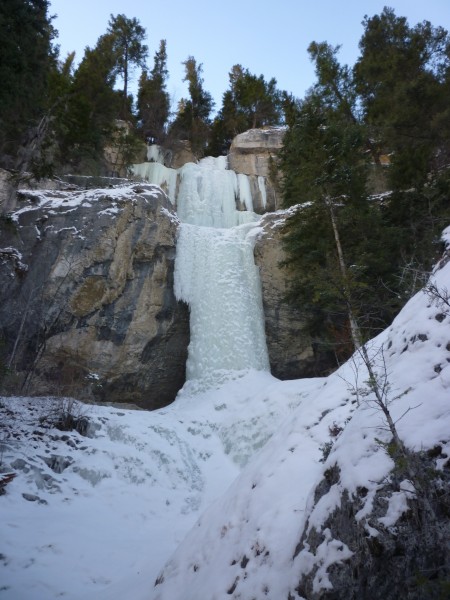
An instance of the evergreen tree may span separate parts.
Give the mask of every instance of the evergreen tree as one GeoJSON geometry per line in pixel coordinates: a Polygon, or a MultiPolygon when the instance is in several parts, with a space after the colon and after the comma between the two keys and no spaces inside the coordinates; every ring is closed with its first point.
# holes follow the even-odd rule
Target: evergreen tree
{"type": "Polygon", "coordinates": [[[52,40],[55,35],[48,12],[49,4],[48,0],[3,0],[0,4],[0,78],[2,83],[0,87],[0,159],[3,166],[20,168],[17,158],[17,153],[21,144],[30,142],[47,108],[47,94],[49,73],[56,59],[56,54],[52,47],[52,40]]]}
{"type": "Polygon", "coordinates": [[[70,89],[61,107],[56,121],[57,129],[56,135],[58,151],[58,162],[62,165],[70,165],[70,171],[98,169],[94,165],[102,162],[104,146],[112,140],[115,129],[115,120],[119,116],[122,103],[120,94],[113,89],[116,81],[115,58],[113,50],[114,40],[110,34],[105,34],[99,38],[94,49],[86,47],[83,59],[68,84],[70,89]]]}
{"type": "Polygon", "coordinates": [[[290,298],[303,308],[312,336],[339,344],[342,358],[361,343],[360,325],[373,332],[385,324],[388,310],[383,309],[383,302],[374,292],[382,278],[386,277],[386,264],[377,248],[383,233],[379,208],[368,201],[367,186],[367,151],[365,129],[355,116],[355,97],[348,68],[340,67],[336,58],[336,50],[327,45],[311,44],[310,53],[315,63],[319,81],[309,95],[293,113],[294,123],[286,134],[281,155],[281,168],[283,172],[283,193],[285,205],[304,204],[287,223],[285,241],[287,264],[292,274],[290,298]]]}
{"type": "Polygon", "coordinates": [[[390,156],[390,164],[387,170],[392,195],[383,207],[383,216],[387,226],[394,230],[398,246],[398,275],[401,285],[398,294],[414,293],[415,270],[430,270],[435,257],[433,243],[447,224],[450,213],[448,206],[450,142],[449,76],[450,72],[450,38],[446,30],[426,22],[410,27],[404,17],[397,17],[392,9],[385,8],[381,14],[364,20],[365,30],[360,42],[361,55],[354,68],[355,80],[367,126],[382,152],[390,156]],[[413,277],[405,276],[410,271],[413,277]]]}
{"type": "Polygon", "coordinates": [[[234,86],[235,99],[239,110],[244,114],[248,128],[259,128],[268,125],[278,124],[281,119],[281,99],[280,94],[276,87],[276,80],[274,77],[267,82],[262,75],[258,76],[251,74],[248,70],[244,70],[236,79],[234,86]]]}
{"type": "Polygon", "coordinates": [[[416,274],[430,268],[436,257],[433,244],[450,217],[448,198],[450,192],[449,145],[450,112],[448,102],[450,67],[450,44],[447,32],[426,22],[410,28],[404,18],[397,18],[391,9],[384,9],[381,15],[365,20],[365,31],[360,44],[362,54],[353,70],[338,63],[337,48],[313,42],[308,49],[315,64],[317,81],[307,98],[298,105],[290,103],[289,126],[281,156],[285,206],[304,203],[288,221],[285,238],[287,254],[286,264],[292,275],[290,297],[304,310],[312,333],[323,339],[341,339],[346,327],[352,331],[352,317],[372,334],[387,324],[423,280],[416,274]],[[392,162],[385,169],[389,177],[391,194],[382,200],[367,198],[368,162],[377,163],[381,154],[389,154],[392,162]]]}
{"type": "Polygon", "coordinates": [[[140,78],[137,105],[140,128],[145,138],[152,138],[157,141],[161,141],[169,117],[170,109],[170,99],[166,89],[166,83],[168,75],[167,64],[166,40],[161,40],[159,48],[154,57],[154,65],[150,75],[144,70],[140,78]]]}
{"type": "Polygon", "coordinates": [[[189,95],[189,99],[182,99],[179,104],[177,116],[171,127],[171,134],[182,139],[186,139],[190,141],[192,150],[198,157],[203,156],[210,134],[210,115],[213,108],[214,104],[211,94],[205,90],[203,86],[202,69],[202,64],[197,64],[196,60],[193,56],[189,56],[183,63],[185,67],[185,76],[183,80],[188,82],[189,95]]]}
{"type": "Polygon", "coordinates": [[[128,85],[132,69],[136,66],[145,69],[145,62],[148,52],[148,47],[143,43],[146,36],[145,30],[136,18],[129,19],[123,13],[116,16],[111,15],[107,32],[111,38],[112,42],[112,50],[115,60],[115,65],[116,73],[123,79],[123,94],[122,117],[126,119],[130,115],[128,95],[128,85]]]}
{"type": "Polygon", "coordinates": [[[209,152],[220,154],[227,150],[234,136],[249,129],[262,127],[270,125],[277,125],[282,122],[283,108],[288,106],[286,93],[278,91],[274,77],[267,82],[262,75],[257,76],[250,73],[248,69],[244,69],[240,64],[235,64],[229,74],[230,88],[223,94],[222,107],[213,123],[209,152]]]}
{"type": "Polygon", "coordinates": [[[434,28],[426,21],[411,28],[404,17],[397,17],[392,9],[386,7],[382,13],[371,18],[366,17],[363,23],[365,30],[360,42],[361,55],[354,68],[357,92],[360,96],[365,119],[375,139],[384,153],[391,154],[390,181],[394,188],[410,186],[422,187],[427,181],[435,159],[436,151],[449,147],[448,140],[449,126],[441,128],[448,115],[448,89],[445,85],[445,76],[450,70],[450,39],[443,27],[434,28]]]}

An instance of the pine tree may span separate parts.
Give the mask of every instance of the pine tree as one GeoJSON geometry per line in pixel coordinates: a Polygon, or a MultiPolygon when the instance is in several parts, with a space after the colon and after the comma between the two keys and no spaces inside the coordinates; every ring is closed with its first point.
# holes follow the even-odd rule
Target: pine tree
{"type": "Polygon", "coordinates": [[[344,355],[360,345],[363,337],[360,327],[374,331],[383,326],[387,315],[378,296],[373,293],[382,277],[386,276],[385,262],[378,251],[378,245],[383,235],[379,207],[368,201],[367,184],[367,141],[365,129],[355,116],[356,99],[349,70],[339,65],[336,58],[337,51],[326,44],[310,44],[310,54],[315,62],[318,81],[309,95],[291,115],[295,119],[284,139],[284,147],[281,153],[281,168],[284,174],[283,191],[285,205],[304,204],[287,223],[285,241],[288,266],[292,275],[290,297],[304,309],[311,334],[335,343],[337,339],[344,340],[344,355]]]}
{"type": "Polygon", "coordinates": [[[150,75],[144,70],[140,78],[137,104],[139,125],[145,139],[151,138],[157,142],[162,140],[170,112],[170,99],[166,89],[166,83],[168,75],[167,64],[166,40],[161,40],[159,48],[154,57],[154,65],[150,75]]]}
{"type": "Polygon", "coordinates": [[[188,82],[189,95],[189,99],[182,99],[179,104],[177,115],[171,127],[171,134],[182,139],[190,140],[192,151],[199,157],[203,156],[210,134],[210,115],[213,108],[214,104],[211,94],[204,89],[203,85],[204,81],[202,77],[202,64],[197,64],[196,60],[193,56],[189,56],[183,63],[185,67],[185,76],[183,80],[188,82]]]}
{"type": "Polygon", "coordinates": [[[123,13],[116,16],[111,14],[108,29],[108,33],[111,37],[112,41],[112,50],[115,60],[116,73],[123,79],[123,93],[122,116],[125,120],[130,115],[128,95],[128,86],[131,73],[134,67],[140,67],[145,69],[145,62],[148,52],[148,47],[143,43],[146,36],[145,30],[136,18],[129,19],[123,13]]]}
{"type": "Polygon", "coordinates": [[[252,74],[246,69],[235,81],[234,90],[236,102],[239,110],[245,115],[248,128],[259,128],[268,125],[274,125],[279,123],[281,119],[281,98],[276,86],[276,80],[274,77],[267,82],[262,75],[258,76],[252,74]]]}
{"type": "Polygon", "coordinates": [[[381,14],[370,18],[366,16],[363,23],[365,30],[360,42],[361,55],[354,67],[356,90],[360,96],[366,122],[384,154],[391,154],[390,182],[393,188],[412,186],[420,188],[426,183],[433,166],[436,151],[448,146],[449,125],[442,130],[442,112],[448,117],[448,89],[445,85],[445,75],[450,70],[450,39],[447,32],[441,27],[435,28],[427,21],[410,28],[405,17],[397,17],[392,9],[386,7],[381,14]]]}
{"type": "Polygon", "coordinates": [[[411,28],[405,17],[397,17],[392,9],[386,8],[380,14],[363,20],[365,30],[360,42],[361,55],[354,68],[354,77],[367,127],[382,152],[390,157],[390,164],[387,170],[391,197],[383,206],[383,216],[387,226],[393,231],[398,245],[398,276],[401,284],[398,294],[402,295],[416,292],[414,271],[430,269],[436,257],[433,244],[447,224],[450,213],[448,206],[450,149],[450,110],[448,100],[450,89],[450,35],[442,27],[434,27],[426,21],[411,28]],[[405,276],[410,271],[414,277],[405,276]]]}
{"type": "Polygon", "coordinates": [[[68,83],[69,89],[65,99],[59,111],[56,123],[56,139],[58,150],[58,161],[60,165],[70,165],[71,172],[78,172],[83,169],[94,174],[98,174],[103,157],[104,146],[112,139],[115,128],[115,121],[119,116],[122,104],[120,95],[114,88],[116,80],[115,61],[112,35],[106,34],[99,38],[95,48],[86,48],[82,61],[68,83]]]}
{"type": "Polygon", "coordinates": [[[47,107],[47,90],[49,74],[56,59],[56,54],[52,46],[52,41],[56,33],[51,24],[51,19],[48,15],[49,2],[45,0],[3,0],[0,4],[0,78],[1,82],[0,91],[0,160],[2,165],[8,167],[18,166],[17,153],[21,145],[27,142],[27,137],[33,136],[33,130],[38,127],[47,107]]]}
{"type": "Polygon", "coordinates": [[[352,317],[372,334],[387,324],[423,280],[416,277],[417,271],[426,272],[436,257],[432,241],[437,239],[450,217],[447,197],[450,192],[449,145],[450,110],[447,101],[450,83],[450,44],[447,32],[426,22],[410,28],[404,18],[397,18],[391,9],[384,9],[381,15],[365,19],[365,31],[360,44],[362,53],[353,70],[338,63],[337,50],[326,43],[312,43],[308,49],[315,64],[317,81],[306,99],[298,105],[290,103],[289,130],[285,136],[281,159],[285,206],[304,203],[288,221],[285,239],[287,255],[286,264],[292,276],[290,296],[305,312],[312,334],[324,339],[342,338],[341,334],[349,324],[352,330],[352,317]],[[390,154],[391,162],[387,169],[392,193],[382,200],[367,197],[368,163],[378,163],[380,154],[390,154]]]}
{"type": "Polygon", "coordinates": [[[278,90],[274,78],[266,82],[263,75],[257,76],[250,73],[248,69],[244,69],[240,64],[235,64],[229,74],[229,89],[224,93],[221,108],[213,123],[209,151],[213,153],[221,154],[227,150],[234,136],[249,129],[281,124],[283,118],[283,106],[287,106],[286,102],[287,94],[278,90]]]}

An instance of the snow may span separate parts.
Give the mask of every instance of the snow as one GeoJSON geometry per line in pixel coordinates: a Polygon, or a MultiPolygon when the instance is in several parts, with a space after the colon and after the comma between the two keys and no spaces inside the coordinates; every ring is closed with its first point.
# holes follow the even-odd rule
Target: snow
{"type": "Polygon", "coordinates": [[[163,214],[166,217],[173,223],[177,225],[181,224],[180,223],[180,222],[176,214],[176,213],[170,211],[163,207],[160,211],[162,215],[163,214]]]}
{"type": "Polygon", "coordinates": [[[162,565],[204,509],[228,487],[243,466],[273,432],[274,424],[279,423],[293,411],[297,398],[291,393],[277,394],[279,382],[268,374],[250,371],[220,387],[212,398],[208,392],[191,397],[186,390],[172,406],[151,413],[104,406],[84,406],[82,410],[94,425],[92,438],[41,426],[39,419],[51,412],[59,400],[28,398],[2,398],[2,468],[19,474],[0,500],[1,513],[9,516],[0,522],[1,555],[0,578],[5,589],[0,594],[1,599],[30,598],[38,600],[61,596],[72,599],[123,598],[124,590],[133,589],[132,599],[147,598],[162,565]],[[54,472],[43,459],[62,456],[68,465],[61,474],[54,472]],[[33,502],[26,500],[21,494],[31,494],[41,499],[33,502]]]}
{"type": "Polygon", "coordinates": [[[448,249],[449,245],[450,247],[450,226],[445,228],[442,234],[442,239],[448,249]]]}
{"type": "MultiPolygon", "coordinates": [[[[329,566],[350,556],[351,550],[339,540],[333,540],[324,524],[346,491],[351,498],[361,487],[366,489],[365,505],[356,518],[364,523],[371,511],[375,493],[387,479],[394,464],[383,444],[390,441],[390,434],[368,390],[357,399],[354,392],[357,374],[361,388],[368,377],[360,354],[356,356],[325,380],[305,380],[285,383],[298,394],[299,405],[254,458],[250,461],[226,493],[206,511],[162,571],[159,584],[150,598],[161,600],[193,600],[200,597],[249,599],[256,597],[286,598],[295,588],[302,573],[308,573],[315,567],[314,589],[318,590],[331,586],[326,572],[329,566]],[[314,554],[305,546],[293,560],[294,551],[306,526],[320,530],[324,540],[314,554]],[[329,468],[339,467],[339,481],[315,504],[313,491],[329,468]],[[324,458],[323,449],[326,443],[332,445],[328,457],[324,458]],[[334,437],[331,433],[337,424],[344,429],[334,437]],[[249,563],[241,566],[244,555],[249,563]]],[[[450,406],[448,402],[448,374],[450,370],[449,317],[436,319],[439,310],[422,291],[410,301],[389,328],[369,344],[368,351],[380,376],[384,374],[382,356],[391,386],[389,407],[402,440],[409,448],[425,451],[439,444],[448,458],[450,451],[450,406]],[[436,363],[443,367],[438,374],[433,367],[436,363]],[[405,339],[410,343],[405,351],[405,339]]],[[[400,490],[388,500],[386,515],[380,519],[380,526],[392,527],[407,508],[407,499],[414,490],[404,481],[400,490]]],[[[450,263],[434,274],[440,288],[450,284],[450,263]]],[[[369,535],[377,536],[377,529],[367,524],[369,535]]]]}
{"type": "MultiPolygon", "coordinates": [[[[4,264],[8,262],[13,262],[14,268],[23,273],[28,271],[28,265],[22,261],[23,257],[22,253],[18,249],[14,247],[7,247],[1,248],[0,246],[0,261],[4,264]]],[[[10,276],[15,277],[15,272],[13,269],[10,276]]]]}
{"type": "MultiPolygon", "coordinates": [[[[128,202],[135,202],[138,196],[135,190],[137,184],[125,184],[116,186],[112,188],[98,188],[86,190],[69,191],[61,190],[56,191],[48,190],[27,190],[26,193],[27,204],[13,213],[11,217],[14,222],[18,223],[21,214],[25,213],[45,207],[50,214],[54,214],[55,209],[58,209],[58,214],[67,214],[76,210],[81,206],[88,207],[106,198],[114,205],[103,211],[106,214],[114,215],[120,213],[119,203],[128,202]],[[68,209],[61,212],[61,207],[65,207],[68,209]]],[[[154,197],[158,197],[160,190],[156,185],[146,184],[145,193],[154,197]]]]}
{"type": "Polygon", "coordinates": [[[392,494],[388,499],[388,508],[385,516],[378,519],[378,521],[386,527],[392,527],[404,513],[408,511],[408,499],[415,495],[414,485],[410,481],[406,480],[400,484],[400,492],[393,492],[392,494]]]}
{"type": "MultiPolygon", "coordinates": [[[[349,557],[351,550],[324,528],[324,538],[315,553],[305,547],[292,559],[304,527],[322,527],[344,490],[353,495],[361,485],[368,489],[363,510],[355,517],[363,522],[370,513],[374,494],[391,471],[392,461],[378,440],[389,441],[388,433],[369,395],[359,397],[359,405],[353,390],[358,357],[327,378],[280,382],[262,370],[239,373],[204,391],[186,385],[173,405],[151,413],[104,406],[85,407],[93,424],[98,426],[91,438],[41,427],[39,417],[48,413],[47,400],[2,398],[2,469],[19,473],[0,500],[3,518],[0,523],[2,599],[48,599],[63,594],[67,599],[133,600],[156,599],[185,600],[264,597],[284,598],[295,586],[301,573],[317,567],[314,584],[316,590],[329,588],[328,567],[349,557]],[[337,464],[340,469],[339,481],[314,505],[314,489],[327,469],[337,464]],[[72,460],[62,473],[55,473],[43,459],[53,456],[72,460]],[[327,442],[334,443],[325,461],[322,449],[327,442]],[[166,561],[161,585],[153,585],[166,561]],[[36,495],[43,502],[26,500],[22,494],[36,495]],[[329,432],[344,429],[334,437],[329,432]],[[235,593],[226,594],[235,585],[235,593]]],[[[372,353],[383,344],[394,399],[390,406],[400,434],[407,446],[423,451],[440,444],[449,456],[450,407],[448,401],[449,316],[437,321],[440,310],[422,291],[407,304],[389,329],[371,343],[372,353]],[[445,367],[437,374],[432,366],[438,362],[445,367]],[[426,332],[426,341],[416,337],[426,332]]],[[[394,527],[414,489],[406,482],[387,501],[386,514],[379,519],[380,527],[394,527]]],[[[450,263],[434,275],[439,286],[450,285],[450,263]]],[[[372,536],[379,534],[373,522],[365,527],[372,536]]],[[[364,386],[365,374],[359,372],[360,385],[364,386]]]]}
{"type": "Polygon", "coordinates": [[[312,555],[307,549],[303,550],[300,554],[303,564],[303,569],[300,570],[299,575],[303,573],[307,574],[318,564],[319,566],[313,580],[313,592],[318,593],[324,589],[331,590],[332,586],[327,573],[328,568],[333,564],[341,562],[351,557],[353,553],[348,548],[345,544],[332,538],[330,530],[328,528],[323,531],[325,539],[318,547],[315,555],[312,555]]]}

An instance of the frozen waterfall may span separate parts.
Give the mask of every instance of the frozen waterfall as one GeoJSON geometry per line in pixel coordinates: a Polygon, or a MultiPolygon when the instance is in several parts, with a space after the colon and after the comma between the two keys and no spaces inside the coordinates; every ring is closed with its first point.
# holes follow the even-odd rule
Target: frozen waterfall
{"type": "Polygon", "coordinates": [[[268,369],[268,363],[263,320],[259,275],[253,259],[253,247],[252,232],[254,224],[241,225],[228,229],[218,229],[187,224],[182,224],[178,241],[175,271],[175,291],[177,298],[186,301],[190,307],[190,321],[191,339],[187,364],[187,379],[209,379],[222,370],[268,369]]]}
{"type": "Polygon", "coordinates": [[[253,250],[259,217],[253,211],[251,190],[247,176],[239,175],[227,168],[227,157],[207,157],[197,164],[187,163],[176,172],[156,162],[134,166],[135,173],[157,184],[164,184],[173,203],[177,185],[176,204],[180,225],[175,266],[175,296],[189,304],[191,338],[186,369],[188,381],[195,380],[207,385],[217,382],[233,373],[250,369],[269,370],[269,364],[265,336],[259,272],[254,262],[253,250]],[[237,199],[247,210],[239,212],[236,207],[237,199]]]}
{"type": "Polygon", "coordinates": [[[226,157],[208,158],[196,164],[189,163],[182,168],[180,186],[177,202],[178,215],[182,223],[180,227],[175,266],[175,293],[177,298],[189,303],[191,337],[187,365],[187,379],[214,382],[222,378],[226,372],[250,369],[268,370],[269,366],[265,336],[259,272],[254,262],[253,251],[255,237],[257,230],[257,215],[249,211],[237,211],[235,198],[240,196],[246,207],[251,207],[251,197],[249,187],[232,171],[226,169],[226,157]]]}
{"type": "Polygon", "coordinates": [[[250,186],[246,175],[238,175],[233,171],[226,169],[227,159],[224,155],[218,158],[208,157],[196,164],[187,162],[179,171],[180,175],[179,191],[177,198],[177,214],[182,222],[202,226],[217,228],[230,228],[236,225],[255,220],[255,215],[252,211],[252,206],[250,186]],[[247,207],[247,211],[236,211],[236,197],[247,207]]]}

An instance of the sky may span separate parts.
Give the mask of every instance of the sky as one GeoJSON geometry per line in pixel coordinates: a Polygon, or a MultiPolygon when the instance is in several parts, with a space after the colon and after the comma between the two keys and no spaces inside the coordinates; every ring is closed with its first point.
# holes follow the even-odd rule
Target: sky
{"type": "MultiPolygon", "coordinates": [[[[266,80],[275,77],[279,87],[301,98],[314,81],[314,71],[306,49],[312,40],[342,46],[339,56],[342,63],[353,65],[358,56],[358,43],[363,32],[362,22],[365,15],[372,16],[381,12],[386,4],[394,9],[397,16],[406,16],[410,25],[426,20],[450,30],[450,0],[390,0],[271,0],[228,0],[222,3],[215,0],[169,0],[76,0],[50,0],[50,14],[55,15],[54,25],[59,32],[58,40],[62,58],[75,49],[77,59],[81,60],[85,46],[94,47],[99,36],[105,33],[110,15],[124,14],[129,18],[137,18],[146,30],[150,69],[161,39],[167,40],[169,78],[168,89],[174,108],[181,98],[187,96],[187,86],[183,83],[184,69],[181,63],[192,55],[203,67],[204,89],[211,93],[219,110],[224,91],[228,88],[228,74],[232,66],[238,63],[255,75],[264,75],[266,80]]],[[[135,72],[134,89],[140,74],[135,72]]]]}

